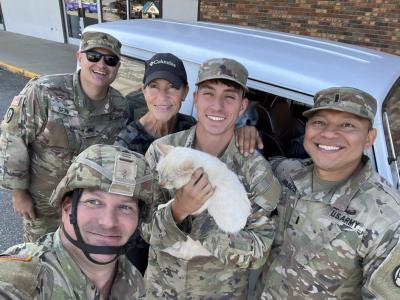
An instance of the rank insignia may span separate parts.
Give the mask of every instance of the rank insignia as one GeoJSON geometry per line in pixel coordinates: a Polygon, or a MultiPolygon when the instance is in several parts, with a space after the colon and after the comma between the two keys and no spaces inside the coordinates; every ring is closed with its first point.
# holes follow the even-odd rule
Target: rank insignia
{"type": "Polygon", "coordinates": [[[400,288],[400,265],[398,265],[394,270],[392,274],[392,278],[395,285],[395,286],[400,288]]]}
{"type": "Polygon", "coordinates": [[[7,110],[5,118],[6,123],[8,123],[12,120],[14,113],[14,109],[11,107],[7,110]]]}

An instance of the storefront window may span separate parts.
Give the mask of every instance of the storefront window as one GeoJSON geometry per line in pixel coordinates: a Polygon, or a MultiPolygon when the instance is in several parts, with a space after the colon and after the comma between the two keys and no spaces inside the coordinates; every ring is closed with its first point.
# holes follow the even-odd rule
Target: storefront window
{"type": "Polygon", "coordinates": [[[160,0],[149,1],[147,0],[129,0],[130,14],[130,19],[152,18],[161,18],[162,16],[161,7],[162,9],[162,1],[160,0]]]}
{"type": "Polygon", "coordinates": [[[102,0],[102,12],[103,22],[115,21],[120,20],[126,20],[127,18],[127,1],[125,0],[102,0]]]}

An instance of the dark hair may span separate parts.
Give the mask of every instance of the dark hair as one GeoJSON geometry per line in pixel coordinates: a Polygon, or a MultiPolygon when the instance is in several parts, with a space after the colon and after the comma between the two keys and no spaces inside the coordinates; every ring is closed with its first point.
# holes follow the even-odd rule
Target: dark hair
{"type": "Polygon", "coordinates": [[[206,83],[218,84],[220,83],[238,90],[240,90],[243,92],[242,97],[243,99],[245,96],[245,91],[241,85],[235,82],[228,79],[209,79],[211,80],[207,80],[198,84],[198,87],[206,83]]]}

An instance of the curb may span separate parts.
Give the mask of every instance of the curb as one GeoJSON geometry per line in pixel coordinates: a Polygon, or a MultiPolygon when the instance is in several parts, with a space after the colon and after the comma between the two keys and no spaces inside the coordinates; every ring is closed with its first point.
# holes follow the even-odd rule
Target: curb
{"type": "Polygon", "coordinates": [[[13,73],[19,74],[26,77],[31,78],[39,76],[41,74],[28,70],[27,70],[21,67],[16,66],[0,61],[0,68],[3,68],[13,73]]]}

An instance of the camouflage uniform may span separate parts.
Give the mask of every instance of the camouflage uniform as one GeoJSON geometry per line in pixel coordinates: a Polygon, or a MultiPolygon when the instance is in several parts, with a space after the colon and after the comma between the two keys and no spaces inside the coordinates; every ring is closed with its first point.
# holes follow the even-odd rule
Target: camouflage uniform
{"type": "MultiPolygon", "coordinates": [[[[63,246],[60,239],[60,229],[54,233],[48,234],[39,239],[36,243],[28,243],[14,246],[3,253],[0,257],[0,299],[24,299],[28,300],[35,299],[101,299],[99,290],[94,286],[63,246]]],[[[110,292],[109,299],[138,299],[143,297],[145,291],[143,278],[139,271],[134,268],[125,256],[119,256],[117,263],[117,272],[110,292]]]]}
{"type": "MultiPolygon", "coordinates": [[[[153,221],[151,226],[143,226],[143,232],[145,239],[150,240],[149,266],[146,272],[146,297],[150,299],[170,298],[175,299],[203,299],[208,298],[244,299],[247,292],[249,270],[259,268],[265,261],[274,237],[275,229],[274,221],[270,217],[275,207],[280,194],[280,187],[270,168],[268,162],[258,153],[248,157],[241,156],[235,144],[234,136],[227,148],[219,158],[228,165],[230,169],[236,173],[248,192],[249,198],[252,204],[252,211],[245,228],[236,234],[226,234],[218,228],[213,218],[205,211],[195,218],[189,216],[178,228],[172,216],[170,205],[157,209],[158,205],[167,202],[170,197],[164,198],[161,189],[155,199],[153,221]],[[210,252],[210,256],[196,256],[187,260],[175,257],[163,251],[178,241],[185,241],[188,237],[199,242],[210,252]]],[[[195,125],[192,129],[167,136],[154,142],[178,146],[193,147],[195,136],[195,125]]],[[[160,156],[155,149],[153,143],[145,155],[151,167],[155,168],[160,156]]]]}
{"type": "Polygon", "coordinates": [[[371,163],[364,157],[364,166],[340,186],[328,192],[313,193],[311,189],[312,183],[313,165],[311,160],[282,160],[273,168],[283,188],[282,199],[278,205],[279,225],[274,247],[270,259],[270,265],[261,282],[266,285],[261,299],[361,299],[400,299],[400,273],[393,277],[396,270],[400,270],[400,196],[375,172],[371,169],[371,163]],[[395,283],[396,277],[399,282],[395,283]]]}
{"type": "MultiPolygon", "coordinates": [[[[113,144],[116,136],[125,125],[128,115],[128,105],[126,99],[116,90],[110,87],[103,106],[96,108],[82,90],[79,79],[79,72],[73,74],[51,75],[33,79],[28,83],[18,96],[13,99],[2,123],[2,131],[0,139],[0,187],[10,190],[25,190],[29,192],[34,202],[37,217],[36,221],[24,219],[25,240],[34,241],[43,234],[54,231],[59,223],[57,212],[47,203],[52,191],[66,172],[74,156],[89,146],[98,143],[113,144]]],[[[83,49],[90,47],[83,41],[83,49]]],[[[102,46],[105,39],[100,39],[102,46]]]]}
{"type": "MultiPolygon", "coordinates": [[[[261,299],[400,299],[400,195],[391,187],[372,169],[370,160],[360,152],[360,163],[349,177],[335,183],[322,184],[319,190],[313,191],[314,169],[320,169],[310,160],[288,160],[277,159],[272,161],[273,169],[283,188],[282,197],[278,205],[279,224],[276,239],[261,280],[257,287],[258,294],[262,293],[261,299]]],[[[308,117],[318,110],[331,110],[347,112],[369,120],[372,125],[376,111],[376,100],[365,92],[352,88],[342,87],[323,90],[316,94],[314,107],[302,114],[308,117]]],[[[331,133],[331,139],[337,142],[339,133],[331,133]]],[[[327,133],[321,143],[327,140],[327,133]]]]}
{"type": "MultiPolygon", "coordinates": [[[[78,205],[79,199],[73,197],[69,219],[63,220],[63,225],[54,233],[48,234],[42,237],[35,243],[28,243],[12,247],[0,256],[0,299],[104,299],[105,297],[82,271],[80,267],[86,263],[86,268],[91,268],[88,263],[89,255],[97,250],[84,248],[89,246],[107,250],[108,246],[96,245],[88,245],[84,240],[72,244],[66,224],[78,221],[78,205]],[[61,237],[61,231],[65,239],[69,239],[68,248],[61,237]],[[83,252],[76,252],[74,256],[69,255],[72,248],[83,252]],[[84,253],[87,260],[83,257],[84,253]]],[[[153,191],[153,175],[146,162],[143,155],[132,152],[124,148],[110,145],[93,145],[79,154],[69,168],[66,174],[52,194],[49,202],[59,210],[65,195],[70,192],[75,192],[81,189],[92,189],[118,195],[124,195],[145,203],[151,202],[153,191]]],[[[116,271],[110,290],[109,299],[136,299],[144,297],[144,280],[139,271],[123,255],[117,257],[117,261],[112,260],[106,264],[110,264],[116,271]]],[[[79,224],[74,228],[75,234],[78,238],[79,224]]],[[[97,209],[91,212],[97,214],[97,209]]],[[[95,217],[92,222],[98,222],[95,217]]]]}

